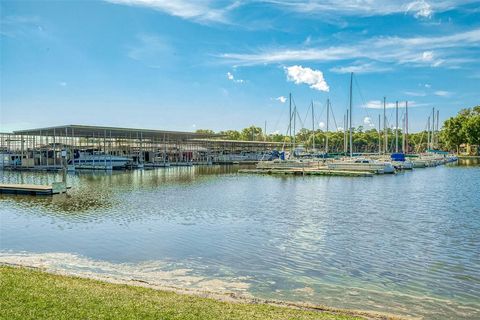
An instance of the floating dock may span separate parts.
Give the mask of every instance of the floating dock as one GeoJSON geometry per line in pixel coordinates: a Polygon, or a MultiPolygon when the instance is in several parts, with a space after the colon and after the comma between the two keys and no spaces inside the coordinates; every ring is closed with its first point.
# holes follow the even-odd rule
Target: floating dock
{"type": "Polygon", "coordinates": [[[324,169],[310,169],[306,170],[296,169],[243,169],[238,171],[239,173],[256,174],[277,174],[288,175],[286,174],[295,175],[311,175],[334,176],[339,176],[362,177],[371,177],[375,174],[371,172],[353,171],[336,170],[324,169]]]}
{"type": "Polygon", "coordinates": [[[14,194],[35,195],[52,195],[56,194],[65,193],[67,188],[66,188],[64,183],[58,182],[51,185],[45,185],[23,184],[0,184],[0,193],[7,194],[14,194]]]}

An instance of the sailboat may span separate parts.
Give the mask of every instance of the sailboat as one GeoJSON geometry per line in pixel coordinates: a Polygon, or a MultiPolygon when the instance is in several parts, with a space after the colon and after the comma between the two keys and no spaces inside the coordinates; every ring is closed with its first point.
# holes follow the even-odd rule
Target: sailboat
{"type": "MultiPolygon", "coordinates": [[[[286,152],[286,150],[282,150],[281,154],[282,156],[278,159],[271,160],[267,161],[261,161],[257,163],[256,168],[266,170],[274,169],[272,170],[281,169],[303,169],[308,168],[313,169],[318,168],[325,167],[324,162],[320,160],[316,160],[311,158],[307,158],[299,157],[302,153],[303,149],[302,147],[296,148],[295,133],[296,135],[296,113],[297,115],[296,105],[292,114],[292,96],[290,92],[289,97],[289,124],[287,132],[288,132],[290,137],[290,141],[292,141],[292,147],[291,152],[286,152]],[[293,121],[293,136],[292,133],[292,119],[293,121]]],[[[312,118],[313,116],[313,102],[312,104],[312,118]]],[[[314,123],[313,126],[314,129],[314,123]]]]}
{"type": "MultiPolygon", "coordinates": [[[[395,168],[390,161],[385,161],[366,158],[353,157],[353,129],[352,122],[353,116],[352,112],[353,96],[353,71],[350,75],[349,106],[349,111],[347,116],[349,128],[348,131],[349,135],[349,139],[345,139],[345,143],[348,144],[349,142],[349,156],[342,159],[332,161],[327,163],[328,168],[331,169],[339,170],[375,172],[376,173],[395,173],[395,168]]],[[[345,146],[345,150],[348,150],[347,146],[345,146]]],[[[384,109],[385,107],[385,99],[384,101],[384,109]]]]}

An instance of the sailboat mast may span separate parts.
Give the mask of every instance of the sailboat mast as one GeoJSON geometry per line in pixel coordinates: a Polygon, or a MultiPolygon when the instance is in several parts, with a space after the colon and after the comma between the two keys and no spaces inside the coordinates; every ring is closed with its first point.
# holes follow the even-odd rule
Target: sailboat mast
{"type": "Polygon", "coordinates": [[[395,152],[398,153],[398,101],[396,101],[396,118],[395,135],[395,152]]]}
{"type": "Polygon", "coordinates": [[[350,157],[353,157],[353,139],[352,120],[352,95],[353,77],[353,72],[351,73],[350,86],[350,90],[349,109],[349,130],[350,138],[349,136],[350,142],[350,157]]]}
{"type": "Polygon", "coordinates": [[[330,101],[331,100],[327,99],[327,116],[326,133],[326,140],[325,153],[328,154],[328,147],[329,129],[329,113],[330,101]]]}
{"type": "Polygon", "coordinates": [[[314,109],[314,104],[312,99],[311,109],[312,113],[312,127],[313,143],[313,150],[315,150],[315,126],[314,109]]]}
{"type": "Polygon", "coordinates": [[[427,150],[430,149],[431,140],[429,139],[431,139],[430,130],[430,121],[431,117],[429,116],[428,115],[427,126],[427,150]]]}
{"type": "Polygon", "coordinates": [[[290,143],[292,139],[292,105],[291,101],[292,101],[291,97],[291,93],[289,93],[289,131],[290,143]]]}
{"type": "Polygon", "coordinates": [[[408,142],[408,101],[406,101],[405,104],[405,113],[406,111],[405,120],[405,153],[408,153],[409,149],[408,142]]]}
{"type": "Polygon", "coordinates": [[[432,124],[431,126],[432,130],[431,145],[430,149],[434,149],[435,139],[435,122],[436,124],[435,117],[435,107],[433,107],[432,110],[432,124]]]}
{"type": "MultiPolygon", "coordinates": [[[[436,116],[437,124],[436,128],[437,134],[437,138],[436,142],[438,145],[438,141],[439,125],[439,111],[437,108],[437,118],[436,116]]],[[[437,147],[438,149],[438,146],[437,147]]]]}
{"type": "Polygon", "coordinates": [[[378,114],[378,154],[380,155],[382,151],[381,150],[381,116],[382,115],[378,114]]]}
{"type": "Polygon", "coordinates": [[[296,115],[297,111],[296,109],[296,105],[294,106],[293,115],[293,151],[295,151],[296,137],[296,115]]]}
{"type": "Polygon", "coordinates": [[[268,140],[267,139],[267,122],[265,119],[264,130],[264,141],[268,140]]]}
{"type": "Polygon", "coordinates": [[[347,110],[345,115],[344,116],[344,130],[343,128],[344,134],[344,155],[346,155],[347,151],[347,133],[348,115],[348,110],[347,110]]]}
{"type": "Polygon", "coordinates": [[[384,97],[383,100],[384,113],[383,115],[384,127],[383,125],[384,131],[384,154],[388,153],[387,152],[388,137],[387,133],[387,129],[386,112],[386,97],[384,97]]]}
{"type": "Polygon", "coordinates": [[[402,152],[405,153],[405,135],[406,137],[405,132],[405,115],[403,115],[402,120],[402,152]]]}

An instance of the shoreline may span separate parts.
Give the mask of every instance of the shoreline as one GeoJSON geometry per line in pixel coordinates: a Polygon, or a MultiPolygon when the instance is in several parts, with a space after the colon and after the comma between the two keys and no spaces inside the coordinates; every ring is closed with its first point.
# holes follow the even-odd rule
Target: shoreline
{"type": "Polygon", "coordinates": [[[224,303],[236,305],[250,305],[269,306],[277,308],[286,308],[294,310],[317,312],[320,314],[326,314],[373,320],[396,320],[419,319],[417,318],[407,317],[384,313],[371,311],[347,309],[336,308],[317,304],[257,298],[244,295],[232,292],[218,292],[192,288],[183,288],[172,286],[166,286],[150,283],[146,281],[138,279],[120,279],[107,275],[103,276],[97,275],[88,275],[74,274],[64,271],[58,271],[48,270],[42,267],[14,263],[0,262],[0,269],[10,268],[22,270],[28,270],[46,275],[56,276],[71,279],[81,279],[100,282],[113,285],[124,285],[133,288],[141,288],[150,289],[156,292],[167,292],[175,294],[212,300],[220,303],[224,303]]]}

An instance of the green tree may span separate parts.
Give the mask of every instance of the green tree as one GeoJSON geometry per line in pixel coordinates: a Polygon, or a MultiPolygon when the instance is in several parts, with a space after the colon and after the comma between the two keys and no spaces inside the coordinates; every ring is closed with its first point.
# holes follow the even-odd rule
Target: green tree
{"type": "Polygon", "coordinates": [[[228,130],[226,131],[222,131],[219,133],[225,136],[224,139],[231,140],[240,140],[241,138],[241,134],[239,131],[233,130],[228,130]]]}
{"type": "Polygon", "coordinates": [[[480,113],[478,114],[470,117],[464,122],[463,127],[463,131],[465,135],[466,140],[469,144],[476,145],[480,145],[480,113]]]}
{"type": "Polygon", "coordinates": [[[466,141],[465,133],[463,129],[463,123],[465,120],[465,116],[460,114],[455,117],[452,117],[446,120],[444,123],[443,129],[441,133],[442,138],[445,143],[446,147],[450,149],[455,148],[458,153],[459,146],[466,141]]]}
{"type": "Polygon", "coordinates": [[[240,136],[241,140],[250,141],[263,141],[264,139],[263,132],[261,128],[252,125],[252,126],[243,129],[241,132],[240,136]]]}
{"type": "Polygon", "coordinates": [[[208,129],[198,129],[194,132],[202,134],[214,134],[216,133],[212,130],[208,129]]]}

